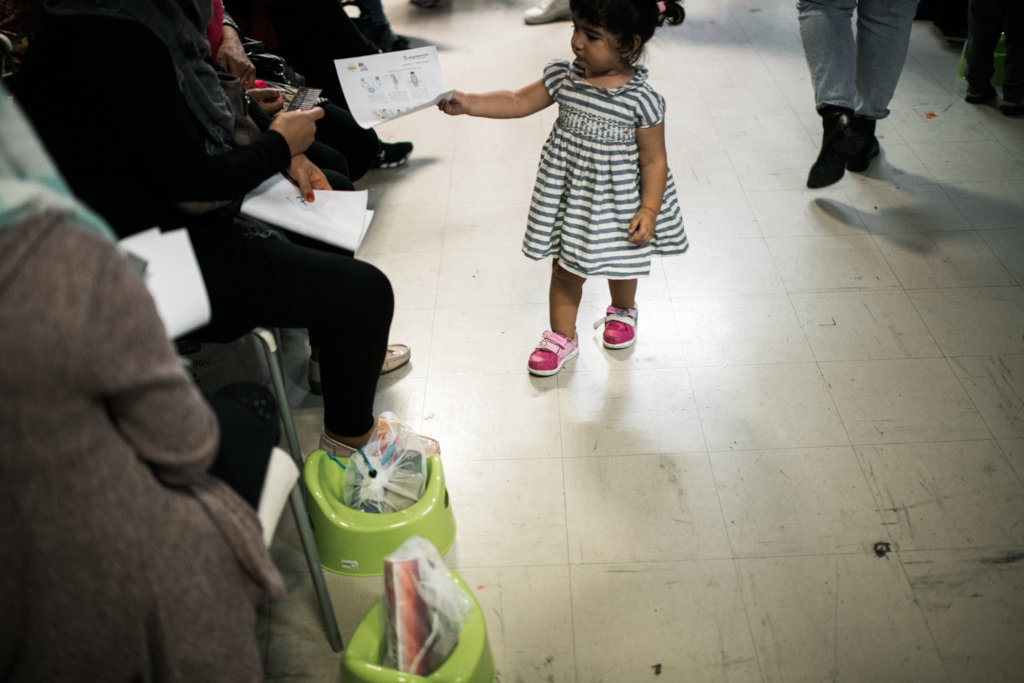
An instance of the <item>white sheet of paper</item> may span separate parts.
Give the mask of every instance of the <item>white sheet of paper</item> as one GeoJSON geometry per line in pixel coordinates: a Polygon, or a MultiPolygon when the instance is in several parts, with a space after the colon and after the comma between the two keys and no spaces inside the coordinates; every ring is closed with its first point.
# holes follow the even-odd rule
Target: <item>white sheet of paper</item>
{"type": "Polygon", "coordinates": [[[445,90],[436,48],[432,45],[413,49],[335,60],[335,65],[346,101],[356,121],[365,128],[432,106],[451,96],[453,90],[445,90]]]}
{"type": "Polygon", "coordinates": [[[250,192],[242,202],[241,212],[282,228],[355,252],[364,238],[373,213],[367,210],[368,191],[314,191],[314,202],[308,203],[302,198],[298,188],[278,173],[250,192]]]}
{"type": "Polygon", "coordinates": [[[211,311],[208,295],[188,233],[184,228],[166,232],[152,228],[121,240],[119,246],[146,261],[147,265],[143,279],[154,300],[169,337],[173,339],[201,327],[210,321],[211,311]]]}

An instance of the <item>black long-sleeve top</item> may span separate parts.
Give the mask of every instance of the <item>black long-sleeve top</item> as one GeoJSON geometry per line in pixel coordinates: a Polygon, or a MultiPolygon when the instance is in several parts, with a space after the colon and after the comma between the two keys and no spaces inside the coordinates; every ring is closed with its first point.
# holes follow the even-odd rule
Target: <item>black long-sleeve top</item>
{"type": "Polygon", "coordinates": [[[197,221],[177,208],[177,201],[238,200],[262,181],[287,167],[291,158],[286,140],[276,131],[267,131],[251,145],[218,154],[208,153],[204,131],[192,115],[179,88],[170,52],[149,28],[131,21],[96,17],[52,18],[33,40],[15,85],[15,94],[75,194],[110,222],[122,237],[155,226],[171,229],[197,221]]]}

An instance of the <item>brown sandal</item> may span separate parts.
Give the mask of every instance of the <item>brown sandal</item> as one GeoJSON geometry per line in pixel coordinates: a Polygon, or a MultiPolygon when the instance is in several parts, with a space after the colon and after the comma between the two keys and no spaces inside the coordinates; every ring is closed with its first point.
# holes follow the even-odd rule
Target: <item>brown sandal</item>
{"type": "Polygon", "coordinates": [[[999,108],[1002,113],[1007,116],[1017,116],[1024,115],[1024,102],[1021,98],[1016,102],[1009,102],[1004,99],[999,108]]]}
{"type": "MultiPolygon", "coordinates": [[[[319,448],[338,457],[349,457],[360,449],[347,445],[329,435],[324,427],[321,431],[319,444],[319,448]]],[[[427,458],[440,453],[440,446],[438,440],[419,434],[419,438],[422,443],[424,451],[424,454],[427,458]]],[[[384,429],[378,419],[377,426],[378,430],[384,429]]]]}
{"type": "Polygon", "coordinates": [[[974,104],[981,104],[995,97],[997,94],[995,89],[991,87],[977,92],[968,91],[964,98],[967,103],[974,104]]]}
{"type": "Polygon", "coordinates": [[[407,345],[401,344],[389,344],[387,350],[383,364],[382,371],[382,375],[391,372],[403,366],[408,363],[411,357],[411,350],[407,345]]]}
{"type": "MultiPolygon", "coordinates": [[[[411,357],[411,349],[406,344],[388,344],[385,357],[382,367],[381,374],[389,373],[407,364],[411,357]]],[[[323,394],[319,363],[311,358],[308,367],[308,380],[311,393],[318,396],[323,394]]]]}

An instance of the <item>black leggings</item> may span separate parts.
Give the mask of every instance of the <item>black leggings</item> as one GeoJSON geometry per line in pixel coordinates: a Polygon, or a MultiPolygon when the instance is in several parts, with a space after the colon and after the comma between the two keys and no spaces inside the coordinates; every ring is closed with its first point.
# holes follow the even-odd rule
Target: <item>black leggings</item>
{"type": "MultiPolygon", "coordinates": [[[[340,154],[348,165],[343,173],[354,181],[364,176],[374,165],[381,147],[381,142],[374,129],[363,129],[348,110],[329,102],[323,105],[324,117],[317,121],[316,144],[324,145],[340,154]]],[[[313,162],[319,164],[316,150],[311,149],[306,152],[313,162]]],[[[328,168],[334,167],[325,163],[328,168]]]]}
{"type": "Polygon", "coordinates": [[[345,437],[364,434],[373,426],[373,399],[385,354],[394,306],[393,290],[386,276],[375,267],[343,254],[300,245],[278,239],[242,236],[226,210],[209,215],[189,229],[211,302],[212,322],[189,337],[199,341],[230,342],[259,326],[308,328],[311,345],[318,348],[324,404],[324,424],[331,432],[345,437]]]}
{"type": "Polygon", "coordinates": [[[206,396],[207,401],[216,415],[220,431],[220,442],[215,460],[210,466],[209,473],[223,480],[256,509],[258,505],[272,449],[278,442],[280,434],[277,406],[272,395],[261,385],[249,382],[242,382],[229,385],[213,396],[206,396]],[[263,407],[254,408],[255,401],[263,402],[263,407]]]}

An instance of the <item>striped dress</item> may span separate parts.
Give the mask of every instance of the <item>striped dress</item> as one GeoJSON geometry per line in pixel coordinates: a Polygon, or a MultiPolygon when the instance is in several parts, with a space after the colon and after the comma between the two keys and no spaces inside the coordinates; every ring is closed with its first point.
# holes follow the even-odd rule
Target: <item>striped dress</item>
{"type": "Polygon", "coordinates": [[[534,260],[555,256],[563,268],[579,276],[630,279],[649,274],[652,254],[667,255],[684,253],[688,246],[673,177],[670,170],[654,237],[647,245],[636,246],[628,241],[628,226],[640,204],[639,167],[636,127],[652,127],[664,121],[665,100],[647,84],[647,68],[637,65],[635,77],[624,86],[613,89],[600,88],[585,82],[583,70],[577,63],[558,58],[546,64],[542,83],[559,106],[558,118],[542,150],[522,251],[534,260]]]}

